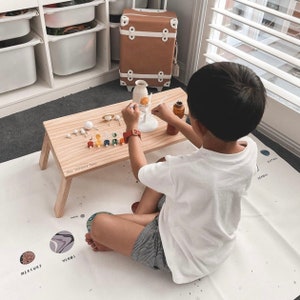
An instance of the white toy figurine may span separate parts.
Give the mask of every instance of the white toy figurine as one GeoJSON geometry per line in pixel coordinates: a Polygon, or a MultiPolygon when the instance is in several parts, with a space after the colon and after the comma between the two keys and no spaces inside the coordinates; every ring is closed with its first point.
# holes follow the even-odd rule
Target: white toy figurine
{"type": "Polygon", "coordinates": [[[152,131],[156,129],[158,125],[158,122],[151,112],[151,104],[152,94],[150,94],[149,97],[147,96],[141,98],[139,103],[139,107],[141,112],[141,114],[139,122],[139,130],[143,132],[148,132],[152,131]]]}

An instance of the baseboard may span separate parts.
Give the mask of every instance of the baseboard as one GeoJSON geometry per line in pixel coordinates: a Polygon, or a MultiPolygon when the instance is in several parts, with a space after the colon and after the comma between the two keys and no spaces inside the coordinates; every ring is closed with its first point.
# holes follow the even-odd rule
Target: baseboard
{"type": "Polygon", "coordinates": [[[284,148],[293,154],[300,158],[300,145],[288,137],[284,135],[275,129],[263,122],[261,122],[257,128],[258,131],[284,148]]]}

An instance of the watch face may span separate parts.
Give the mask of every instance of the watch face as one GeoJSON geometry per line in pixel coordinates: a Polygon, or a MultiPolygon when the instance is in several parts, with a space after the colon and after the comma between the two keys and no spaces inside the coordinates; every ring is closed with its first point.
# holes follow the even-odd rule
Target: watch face
{"type": "Polygon", "coordinates": [[[133,135],[139,135],[139,131],[135,129],[133,129],[132,132],[133,135]]]}

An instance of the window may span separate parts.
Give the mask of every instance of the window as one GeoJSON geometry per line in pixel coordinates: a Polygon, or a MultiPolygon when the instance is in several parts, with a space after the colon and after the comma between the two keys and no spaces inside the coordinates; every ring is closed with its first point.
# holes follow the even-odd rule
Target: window
{"type": "Polygon", "coordinates": [[[300,112],[300,7],[300,1],[290,0],[218,0],[216,1],[208,1],[207,12],[209,16],[206,26],[210,29],[207,30],[206,41],[202,40],[202,50],[205,44],[204,55],[205,63],[228,60],[233,61],[247,65],[255,71],[261,78],[267,90],[269,96],[299,112],[300,112]]]}

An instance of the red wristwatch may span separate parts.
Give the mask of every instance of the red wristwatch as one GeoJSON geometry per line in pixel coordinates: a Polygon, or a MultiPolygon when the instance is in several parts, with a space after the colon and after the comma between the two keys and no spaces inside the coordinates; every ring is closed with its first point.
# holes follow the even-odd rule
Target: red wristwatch
{"type": "Polygon", "coordinates": [[[128,143],[129,137],[134,136],[139,136],[137,137],[141,138],[141,133],[140,131],[136,129],[131,129],[133,130],[130,130],[126,132],[123,133],[124,142],[127,144],[128,143]]]}

